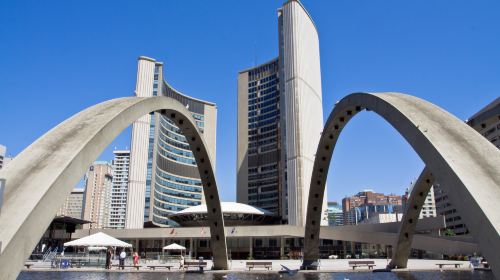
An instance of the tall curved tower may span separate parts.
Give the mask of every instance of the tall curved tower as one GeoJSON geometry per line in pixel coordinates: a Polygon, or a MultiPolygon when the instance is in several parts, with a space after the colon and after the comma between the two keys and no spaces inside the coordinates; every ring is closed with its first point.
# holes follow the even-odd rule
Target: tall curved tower
{"type": "MultiPolygon", "coordinates": [[[[238,76],[238,118],[237,201],[267,209],[282,217],[283,222],[293,225],[304,225],[312,170],[316,149],[323,127],[323,119],[319,43],[317,29],[311,17],[299,1],[289,0],[278,11],[279,57],[263,64],[240,72],[238,76]]],[[[326,194],[325,197],[322,224],[327,225],[326,204],[326,194]]]]}
{"type": "MultiPolygon", "coordinates": [[[[168,219],[168,215],[192,206],[204,203],[204,197],[201,180],[193,154],[186,139],[174,122],[158,113],[154,113],[143,117],[133,124],[131,146],[130,175],[127,199],[126,228],[142,228],[145,223],[161,226],[177,225],[172,221],[168,219]]],[[[190,97],[176,90],[163,79],[163,63],[141,56],[138,62],[138,71],[136,87],[136,96],[140,97],[153,96],[165,96],[173,98],[184,104],[192,114],[200,131],[202,132],[208,147],[212,161],[215,165],[216,147],[216,119],[217,109],[215,104],[190,97]]]]}

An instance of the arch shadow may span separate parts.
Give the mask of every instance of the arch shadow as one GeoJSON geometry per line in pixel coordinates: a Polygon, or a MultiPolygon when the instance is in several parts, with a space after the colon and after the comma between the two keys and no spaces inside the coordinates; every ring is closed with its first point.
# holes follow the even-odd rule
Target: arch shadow
{"type": "Polygon", "coordinates": [[[365,109],[377,113],[393,126],[407,141],[422,159],[435,178],[449,195],[450,200],[462,214],[482,252],[490,263],[495,275],[500,275],[500,213],[496,207],[500,199],[500,169],[497,164],[500,160],[500,151],[490,143],[481,135],[462,121],[435,105],[413,96],[397,93],[355,93],[345,97],[335,106],[326,123],[317,150],[310,187],[305,230],[303,267],[306,268],[319,259],[319,239],[321,208],[327,175],[333,151],[341,131],[353,116],[365,109]]]}
{"type": "Polygon", "coordinates": [[[127,127],[143,115],[158,111],[173,120],[185,136],[191,148],[197,163],[206,199],[208,219],[210,230],[214,264],[214,269],[228,269],[227,248],[219,195],[211,158],[204,140],[197,128],[191,113],[178,101],[167,97],[129,97],[110,100],[88,108],[61,123],[34,142],[15,158],[8,167],[0,171],[0,178],[5,180],[4,202],[0,214],[0,263],[0,279],[16,279],[23,265],[49,224],[60,206],[88,168],[109,144],[127,127]]]}

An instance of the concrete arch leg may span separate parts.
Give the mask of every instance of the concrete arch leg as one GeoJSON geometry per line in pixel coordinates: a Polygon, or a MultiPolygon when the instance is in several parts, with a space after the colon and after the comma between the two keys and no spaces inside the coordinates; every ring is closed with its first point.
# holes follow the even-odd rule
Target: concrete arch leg
{"type": "Polygon", "coordinates": [[[66,120],[42,136],[27,148],[4,169],[0,171],[0,178],[5,180],[4,202],[0,214],[0,240],[2,244],[0,255],[0,279],[15,279],[27,258],[64,200],[74,186],[92,163],[119,133],[140,117],[154,111],[160,111],[173,119],[186,137],[193,151],[200,173],[209,211],[208,215],[215,269],[228,269],[224,224],[212,162],[203,139],[198,131],[191,113],[179,101],[166,97],[151,97],[147,98],[131,97],[110,100],[91,107],[66,120]]]}
{"type": "Polygon", "coordinates": [[[420,213],[424,204],[426,197],[434,182],[434,178],[429,169],[425,168],[422,172],[417,180],[411,193],[403,216],[401,225],[399,230],[397,243],[395,245],[391,261],[386,268],[392,269],[395,268],[406,268],[409,255],[411,251],[411,245],[420,213]]]}
{"type": "Polygon", "coordinates": [[[353,116],[364,109],[377,113],[393,126],[407,141],[422,159],[435,178],[442,185],[453,190],[447,192],[450,199],[463,215],[484,256],[488,259],[495,275],[500,276],[500,212],[496,210],[500,197],[500,166],[500,151],[474,130],[457,118],[435,105],[416,97],[397,93],[355,93],[345,97],[336,105],[327,121],[318,146],[311,180],[306,222],[303,267],[307,266],[319,258],[319,238],[321,207],[328,170],[335,145],[342,129],[353,116]]]}

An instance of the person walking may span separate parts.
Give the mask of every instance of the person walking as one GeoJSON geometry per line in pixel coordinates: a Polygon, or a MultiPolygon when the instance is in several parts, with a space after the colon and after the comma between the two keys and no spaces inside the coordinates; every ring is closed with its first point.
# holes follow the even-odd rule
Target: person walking
{"type": "Polygon", "coordinates": [[[106,252],[106,260],[105,269],[111,269],[111,262],[112,252],[111,248],[108,248],[106,252]]]}
{"type": "Polygon", "coordinates": [[[133,255],[133,262],[134,266],[137,266],[138,265],[139,257],[138,253],[136,252],[134,252],[133,255]]]}
{"type": "Polygon", "coordinates": [[[126,253],[124,249],[123,248],[119,256],[119,265],[122,270],[124,270],[124,267],[125,263],[126,253]]]}

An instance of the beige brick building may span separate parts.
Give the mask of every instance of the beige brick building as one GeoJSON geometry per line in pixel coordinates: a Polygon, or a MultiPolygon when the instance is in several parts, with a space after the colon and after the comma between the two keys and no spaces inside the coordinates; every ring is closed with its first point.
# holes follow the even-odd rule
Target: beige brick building
{"type": "Polygon", "coordinates": [[[90,221],[93,223],[84,225],[84,228],[106,228],[109,224],[109,212],[111,197],[112,179],[113,170],[111,165],[107,162],[95,162],[88,170],[85,177],[85,187],[83,203],[83,219],[90,221]]]}

